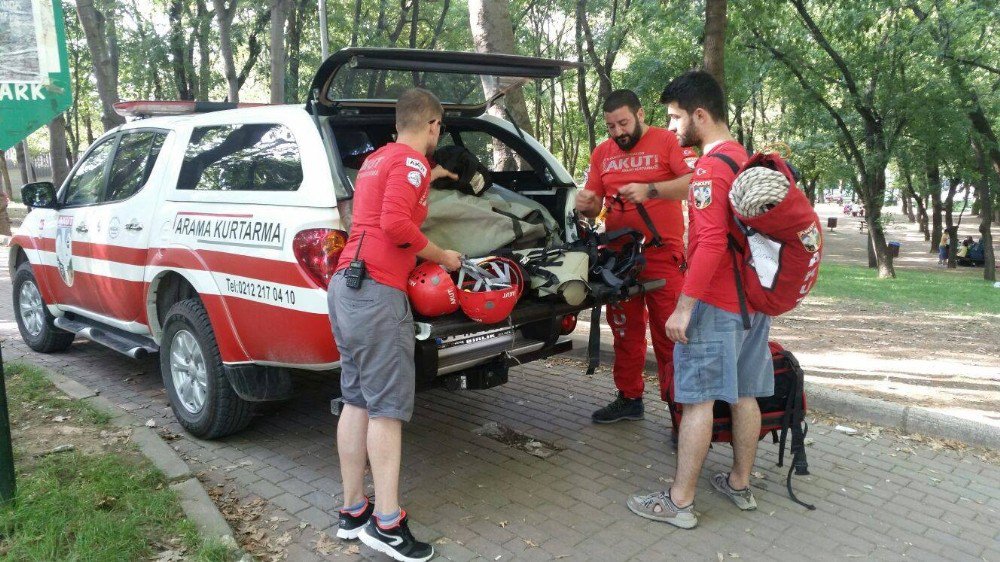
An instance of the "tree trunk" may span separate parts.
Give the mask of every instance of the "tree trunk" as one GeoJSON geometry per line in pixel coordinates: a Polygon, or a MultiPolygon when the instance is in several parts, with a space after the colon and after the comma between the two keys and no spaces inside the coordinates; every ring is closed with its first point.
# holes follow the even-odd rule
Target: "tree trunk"
{"type": "Polygon", "coordinates": [[[927,176],[928,190],[932,205],[932,223],[930,243],[930,253],[937,253],[942,234],[942,215],[941,188],[940,170],[936,161],[932,162],[929,158],[927,165],[927,176]]]}
{"type": "Polygon", "coordinates": [[[263,49],[263,45],[259,38],[270,21],[270,9],[259,13],[252,27],[248,42],[247,53],[247,58],[238,74],[236,90],[240,90],[248,78],[250,73],[256,65],[257,62],[263,49]]]}
{"type": "Polygon", "coordinates": [[[50,154],[52,177],[52,182],[57,188],[62,185],[69,171],[67,163],[67,144],[65,120],[61,113],[51,121],[48,126],[50,146],[50,154]]]}
{"type": "Polygon", "coordinates": [[[299,63],[302,29],[301,30],[302,12],[305,6],[305,0],[293,0],[290,4],[290,9],[288,19],[288,71],[285,82],[285,103],[298,103],[299,71],[299,63]]]}
{"type": "MultiPolygon", "coordinates": [[[[481,53],[497,53],[516,54],[516,48],[508,1],[504,0],[469,0],[469,9],[470,25],[476,50],[481,53]]],[[[501,118],[508,118],[527,134],[532,135],[531,121],[522,89],[518,88],[506,94],[502,102],[506,112],[496,105],[490,109],[490,113],[501,118]]],[[[494,142],[495,167],[502,170],[519,169],[518,163],[514,153],[501,143],[494,142]]],[[[483,82],[487,97],[494,95],[500,87],[492,77],[483,76],[483,82]]]]}
{"type": "Polygon", "coordinates": [[[727,0],[706,0],[703,57],[703,65],[705,70],[714,77],[725,90],[725,39],[727,23],[727,0]]]}
{"type": "Polygon", "coordinates": [[[0,178],[2,190],[2,194],[5,194],[9,199],[13,199],[13,188],[5,151],[0,151],[0,178]]]}
{"type": "Polygon", "coordinates": [[[186,56],[186,47],[184,38],[185,32],[183,19],[184,5],[183,0],[171,0],[168,10],[168,18],[170,25],[168,42],[175,85],[178,93],[178,100],[191,100],[195,97],[191,88],[188,79],[186,56]]]}
{"type": "Polygon", "coordinates": [[[287,18],[287,9],[290,0],[270,0],[270,18],[269,47],[270,61],[270,103],[275,104],[283,104],[285,97],[285,79],[286,57],[284,42],[285,26],[287,18]]]}
{"type": "MultiPolygon", "coordinates": [[[[578,102],[582,111],[585,123],[587,128],[589,152],[592,152],[596,146],[595,116],[591,108],[587,97],[588,90],[586,80],[587,71],[585,66],[576,71],[577,77],[577,88],[578,102]]],[[[586,16],[581,6],[578,4],[576,16],[576,39],[577,61],[582,64],[584,63],[583,30],[583,23],[586,16]]]]}
{"type": "Polygon", "coordinates": [[[224,65],[224,73],[228,88],[227,101],[234,103],[239,103],[239,86],[237,78],[232,41],[232,23],[235,16],[238,0],[229,0],[228,8],[225,0],[212,0],[219,29],[220,52],[224,65]]]}
{"type": "Polygon", "coordinates": [[[956,193],[959,180],[958,178],[950,178],[948,192],[944,202],[945,230],[948,234],[949,238],[948,251],[947,267],[953,269],[957,267],[956,258],[958,228],[955,224],[953,215],[954,201],[954,197],[956,193]]]}
{"type": "Polygon", "coordinates": [[[978,140],[974,145],[978,163],[982,179],[976,183],[976,196],[981,205],[979,232],[981,236],[980,240],[984,249],[984,280],[996,282],[996,261],[993,246],[991,227],[994,216],[993,199],[991,191],[991,186],[1000,176],[992,172],[984,148],[978,140]]]}
{"type": "Polygon", "coordinates": [[[106,131],[124,123],[125,119],[114,111],[113,105],[118,101],[118,75],[114,68],[115,65],[109,51],[106,39],[101,32],[103,16],[94,6],[94,0],[78,0],[77,5],[78,18],[83,29],[91,56],[98,93],[102,106],[102,122],[106,131]]]}
{"type": "Polygon", "coordinates": [[[198,84],[197,99],[204,101],[209,101],[211,86],[211,67],[210,54],[213,47],[210,43],[212,12],[209,11],[205,0],[197,0],[197,12],[199,53],[198,84]]]}
{"type": "Polygon", "coordinates": [[[816,192],[818,180],[818,177],[814,177],[805,182],[806,187],[805,192],[810,202],[811,206],[815,207],[816,201],[816,192]]]}
{"type": "Polygon", "coordinates": [[[21,185],[30,183],[29,179],[27,157],[27,152],[23,141],[15,144],[15,153],[18,163],[18,167],[21,179],[21,185]]]}

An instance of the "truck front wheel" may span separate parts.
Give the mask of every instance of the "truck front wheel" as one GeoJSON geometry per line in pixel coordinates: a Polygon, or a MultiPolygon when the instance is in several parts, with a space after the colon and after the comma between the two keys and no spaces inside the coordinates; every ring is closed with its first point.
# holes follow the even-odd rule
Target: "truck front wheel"
{"type": "Polygon", "coordinates": [[[165,319],[161,342],[160,361],[161,373],[173,412],[182,426],[194,436],[205,439],[213,439],[237,432],[249,425],[253,412],[253,404],[243,400],[235,393],[226,377],[215,337],[204,305],[197,299],[188,299],[175,303],[169,310],[165,319]]]}

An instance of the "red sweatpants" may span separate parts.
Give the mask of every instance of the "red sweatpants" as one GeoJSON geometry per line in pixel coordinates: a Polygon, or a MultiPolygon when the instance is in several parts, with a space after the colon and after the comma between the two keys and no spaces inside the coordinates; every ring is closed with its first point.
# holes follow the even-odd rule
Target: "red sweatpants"
{"type": "Polygon", "coordinates": [[[626,398],[635,399],[643,396],[644,388],[643,374],[647,347],[646,331],[648,323],[657,362],[661,398],[665,399],[667,388],[673,376],[673,354],[674,344],[665,334],[665,323],[674,310],[683,284],[683,254],[664,248],[659,248],[646,251],[646,264],[640,276],[640,280],[665,279],[666,285],[662,288],[606,307],[607,321],[613,333],[614,358],[613,373],[616,386],[626,398]]]}

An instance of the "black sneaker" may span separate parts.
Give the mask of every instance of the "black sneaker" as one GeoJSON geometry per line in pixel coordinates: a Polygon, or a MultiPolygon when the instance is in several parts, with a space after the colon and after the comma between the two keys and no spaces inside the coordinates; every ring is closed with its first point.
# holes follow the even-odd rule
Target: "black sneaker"
{"type": "Polygon", "coordinates": [[[364,544],[401,562],[420,562],[428,560],[434,556],[434,549],[432,545],[418,541],[414,538],[408,527],[408,519],[404,510],[400,521],[390,529],[384,529],[377,524],[377,517],[372,516],[368,522],[362,529],[358,537],[364,544]]]}
{"type": "Polygon", "coordinates": [[[362,513],[357,516],[353,516],[348,512],[341,510],[339,512],[339,525],[337,533],[337,538],[349,540],[357,539],[362,529],[371,517],[374,511],[374,503],[373,498],[368,498],[367,504],[362,513]]]}
{"type": "Polygon", "coordinates": [[[625,398],[620,391],[616,399],[603,408],[596,411],[592,414],[592,421],[595,423],[611,423],[624,420],[640,420],[644,419],[644,408],[642,398],[632,399],[625,398]]]}

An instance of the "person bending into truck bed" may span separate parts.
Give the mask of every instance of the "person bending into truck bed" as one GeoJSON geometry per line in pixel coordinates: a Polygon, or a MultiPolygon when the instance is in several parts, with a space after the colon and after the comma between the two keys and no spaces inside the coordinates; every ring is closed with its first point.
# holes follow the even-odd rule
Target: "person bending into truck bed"
{"type": "Polygon", "coordinates": [[[666,336],[664,325],[674,309],[683,279],[684,255],[684,223],[680,200],[686,198],[691,168],[697,156],[692,150],[682,148],[673,132],[646,124],[644,111],[636,94],[629,90],[615,90],[603,103],[604,116],[610,138],[596,147],[592,155],[585,188],[578,193],[575,206],[585,216],[593,218],[607,205],[606,228],[608,232],[627,227],[640,231],[649,243],[654,234],[638,212],[636,204],[643,204],[664,245],[645,250],[646,264],[640,276],[641,280],[665,279],[664,288],[607,307],[607,318],[613,334],[614,356],[613,375],[618,394],[614,401],[593,413],[592,420],[597,423],[643,419],[644,369],[647,345],[646,332],[649,325],[657,362],[662,398],[673,371],[673,344],[666,336]]]}
{"type": "Polygon", "coordinates": [[[745,149],[733,139],[726,123],[724,94],[720,85],[708,72],[691,71],[675,79],[664,90],[660,101],[666,104],[672,130],[676,131],[683,146],[699,146],[703,152],[696,164],[689,197],[688,271],[675,311],[667,321],[666,333],[675,343],[676,402],[684,405],[679,434],[676,474],[670,489],[627,498],[627,506],[638,515],[689,529],[697,524],[694,506],[696,484],[711,442],[714,402],[723,399],[731,405],[733,430],[733,464],[730,472],[715,473],[710,480],[714,488],[728,497],[743,511],[757,508],[749,483],[761,426],[761,416],[756,397],[774,395],[773,365],[767,343],[771,318],[751,310],[749,330],[743,327],[732,257],[727,248],[727,234],[739,235],[728,198],[735,173],[729,164],[739,167],[749,159],[745,149]]]}
{"type": "Polygon", "coordinates": [[[328,302],[332,326],[341,357],[341,388],[344,405],[337,428],[337,445],[344,491],[344,505],[340,512],[338,537],[348,539],[360,538],[363,543],[400,561],[428,560],[435,553],[432,545],[416,540],[409,531],[406,513],[399,506],[398,489],[401,460],[401,424],[411,418],[415,393],[414,324],[405,286],[418,257],[433,261],[452,271],[460,267],[460,253],[443,249],[428,241],[418,228],[426,217],[429,183],[438,177],[455,176],[438,166],[431,170],[426,155],[436,147],[442,128],[443,109],[437,98],[429,91],[413,88],[400,95],[396,108],[397,139],[370,155],[359,171],[354,196],[353,227],[329,287],[328,302]],[[370,461],[375,490],[374,506],[364,492],[365,461],[370,461]]]}

